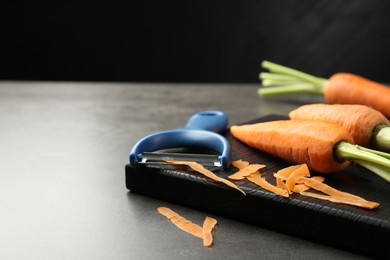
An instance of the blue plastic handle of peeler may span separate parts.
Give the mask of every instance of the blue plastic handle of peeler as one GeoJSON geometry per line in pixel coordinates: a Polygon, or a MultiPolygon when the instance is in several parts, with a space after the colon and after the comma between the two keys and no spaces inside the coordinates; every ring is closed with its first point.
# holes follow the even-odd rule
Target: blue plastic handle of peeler
{"type": "Polygon", "coordinates": [[[129,158],[131,165],[135,166],[142,157],[142,152],[152,152],[165,149],[176,148],[201,148],[213,151],[218,153],[220,162],[226,171],[230,165],[230,146],[227,140],[222,135],[217,134],[227,129],[228,123],[228,116],[224,113],[220,111],[215,111],[205,111],[194,114],[188,121],[185,128],[160,132],[145,137],[136,143],[131,152],[129,158]]]}
{"type": "Polygon", "coordinates": [[[190,129],[205,130],[212,131],[216,133],[219,133],[227,129],[228,123],[228,116],[224,113],[220,111],[202,111],[204,112],[199,112],[193,115],[188,121],[184,129],[190,129]]]}

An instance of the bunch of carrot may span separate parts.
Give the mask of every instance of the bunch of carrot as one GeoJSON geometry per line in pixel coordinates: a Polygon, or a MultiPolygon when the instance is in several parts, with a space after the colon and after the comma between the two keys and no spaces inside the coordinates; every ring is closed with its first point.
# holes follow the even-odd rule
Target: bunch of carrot
{"type": "Polygon", "coordinates": [[[236,126],[232,126],[230,131],[234,137],[252,147],[260,150],[294,164],[307,164],[310,169],[319,173],[326,173],[339,172],[346,168],[352,162],[360,165],[375,173],[379,176],[390,182],[390,159],[378,154],[376,150],[373,150],[356,145],[352,136],[348,131],[339,124],[322,120],[305,119],[297,120],[283,120],[236,126]]]}
{"type": "Polygon", "coordinates": [[[360,76],[348,73],[336,73],[328,79],[321,78],[287,67],[267,61],[262,61],[262,67],[270,71],[260,73],[259,77],[262,82],[263,88],[258,89],[258,94],[263,98],[291,95],[311,94],[318,95],[324,95],[325,102],[333,104],[360,104],[369,106],[381,112],[385,117],[390,118],[390,108],[389,104],[390,96],[390,88],[385,85],[367,79],[360,76]]]}

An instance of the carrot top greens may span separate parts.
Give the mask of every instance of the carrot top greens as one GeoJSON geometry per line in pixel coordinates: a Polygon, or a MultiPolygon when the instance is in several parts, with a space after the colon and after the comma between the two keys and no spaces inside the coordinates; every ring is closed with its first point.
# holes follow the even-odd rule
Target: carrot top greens
{"type": "Polygon", "coordinates": [[[340,142],[336,147],[335,152],[338,159],[343,160],[348,160],[353,162],[371,171],[389,182],[390,182],[390,154],[370,149],[357,145],[351,144],[347,142],[340,142]]]}
{"type": "Polygon", "coordinates": [[[264,88],[260,88],[258,91],[259,96],[263,98],[267,98],[280,96],[293,95],[309,94],[314,95],[322,95],[324,91],[327,81],[326,79],[318,77],[284,66],[267,61],[263,61],[261,64],[262,68],[269,70],[271,72],[263,72],[258,75],[260,79],[264,88]]]}
{"type": "Polygon", "coordinates": [[[386,151],[386,152],[390,151],[390,127],[389,127],[385,125],[379,125],[374,131],[372,135],[373,135],[372,140],[374,144],[373,144],[375,148],[382,151],[386,151]]]}

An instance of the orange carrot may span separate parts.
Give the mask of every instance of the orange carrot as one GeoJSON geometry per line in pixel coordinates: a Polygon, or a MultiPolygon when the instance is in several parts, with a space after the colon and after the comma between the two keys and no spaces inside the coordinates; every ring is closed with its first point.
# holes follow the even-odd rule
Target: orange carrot
{"type": "Polygon", "coordinates": [[[390,118],[390,110],[389,106],[390,94],[390,88],[383,84],[378,83],[354,74],[346,73],[336,73],[328,79],[316,77],[303,72],[267,61],[262,61],[262,67],[269,70],[272,73],[260,73],[259,77],[262,81],[264,88],[259,89],[258,93],[263,98],[288,95],[311,94],[324,95],[326,103],[341,104],[359,104],[369,106],[381,112],[385,117],[390,118]]]}
{"type": "MultiPolygon", "coordinates": [[[[289,117],[294,120],[299,119],[314,119],[323,120],[339,124],[347,130],[352,136],[356,144],[366,147],[371,146],[376,137],[381,138],[373,143],[381,142],[377,145],[382,148],[387,143],[389,146],[390,140],[390,136],[382,133],[384,126],[390,126],[390,121],[382,114],[378,111],[365,105],[351,105],[335,104],[331,105],[327,104],[310,104],[308,105],[304,105],[290,112],[289,117]],[[383,140],[383,135],[387,136],[387,141],[383,140]]],[[[390,151],[390,146],[388,148],[390,151]]]]}
{"type": "Polygon", "coordinates": [[[384,85],[367,79],[357,75],[346,73],[338,73],[329,78],[324,93],[325,100],[329,103],[354,104],[360,104],[369,106],[383,113],[386,117],[390,118],[390,110],[389,106],[390,94],[390,88],[384,85]]]}
{"type": "Polygon", "coordinates": [[[357,145],[352,144],[352,136],[341,126],[337,124],[321,120],[281,120],[275,121],[237,126],[232,126],[230,131],[234,137],[250,146],[294,164],[301,164],[306,163],[309,169],[322,173],[328,173],[341,171],[345,168],[352,162],[360,165],[375,173],[382,178],[390,182],[390,159],[377,154],[377,152],[357,145]]]}
{"type": "Polygon", "coordinates": [[[280,120],[268,122],[248,125],[236,126],[232,126],[230,130],[233,136],[250,146],[259,149],[272,155],[283,159],[288,162],[295,164],[301,164],[306,163],[310,169],[318,172],[325,173],[341,171],[350,164],[348,161],[341,162],[335,159],[334,153],[334,149],[337,144],[343,141],[352,142],[352,138],[347,131],[337,124],[316,120],[280,120]]]}

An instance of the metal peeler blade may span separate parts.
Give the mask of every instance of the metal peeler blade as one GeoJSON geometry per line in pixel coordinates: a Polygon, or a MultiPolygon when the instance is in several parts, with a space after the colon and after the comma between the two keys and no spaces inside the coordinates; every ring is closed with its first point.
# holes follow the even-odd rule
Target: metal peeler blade
{"type": "Polygon", "coordinates": [[[205,166],[211,166],[220,167],[222,166],[221,161],[218,155],[199,154],[177,153],[169,153],[143,152],[142,155],[142,159],[137,163],[146,164],[168,164],[164,161],[191,161],[199,163],[205,166]]]}

